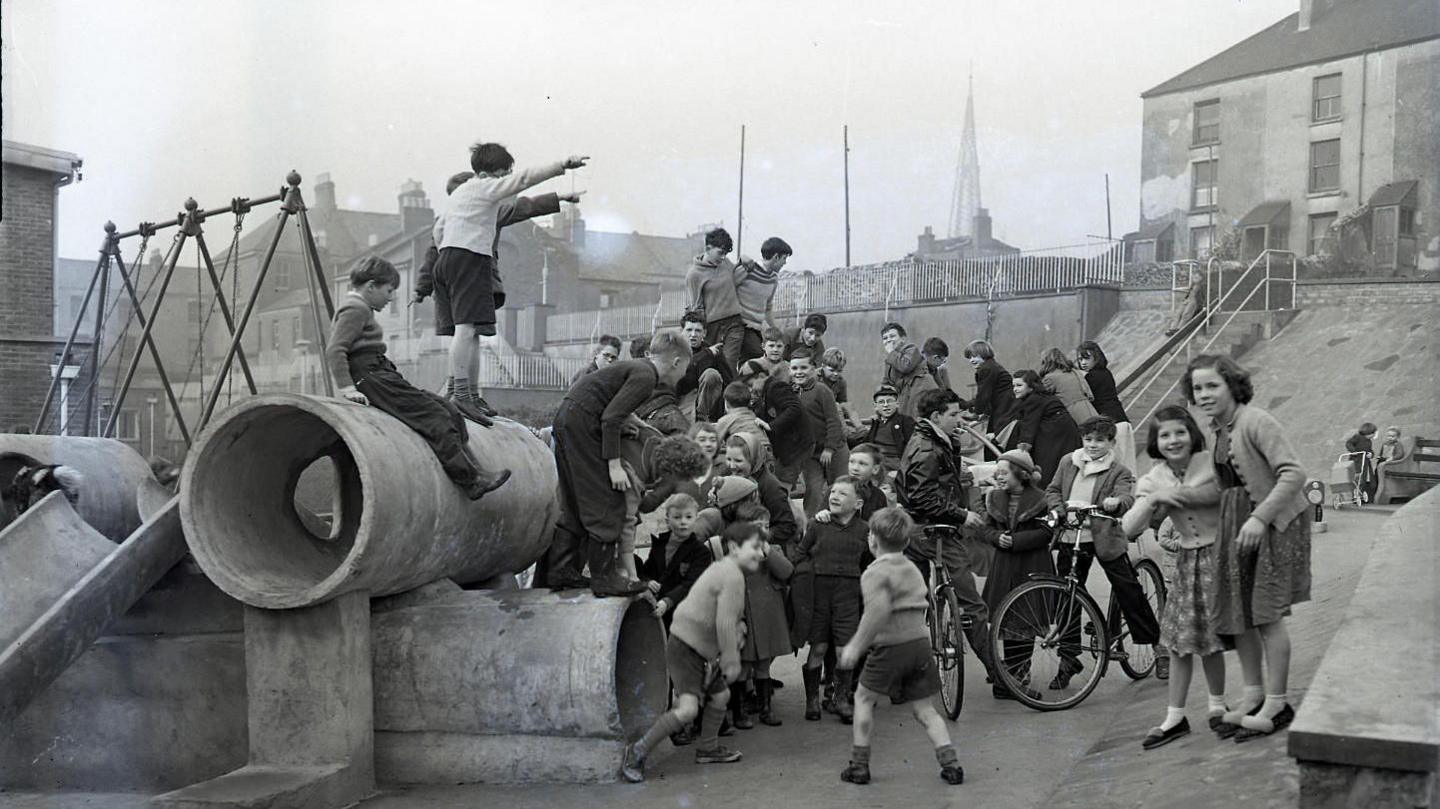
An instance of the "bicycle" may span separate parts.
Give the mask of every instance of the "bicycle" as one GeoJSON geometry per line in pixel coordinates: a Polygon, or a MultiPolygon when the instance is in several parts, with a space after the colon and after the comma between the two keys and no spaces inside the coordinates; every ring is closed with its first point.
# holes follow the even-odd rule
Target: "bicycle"
{"type": "Polygon", "coordinates": [[[950,574],[943,563],[943,540],[946,535],[959,536],[959,527],[951,525],[934,524],[921,527],[926,539],[934,537],[934,554],[929,560],[929,586],[927,590],[927,623],[929,627],[932,652],[941,677],[941,701],[944,714],[952,721],[958,718],[963,706],[964,686],[964,647],[961,639],[962,631],[973,625],[973,618],[961,611],[950,574]]]}
{"type": "MultiPolygon", "coordinates": [[[[1155,647],[1133,643],[1113,591],[1105,615],[1078,577],[1076,563],[1080,547],[1080,529],[1091,519],[1117,519],[1101,513],[1098,506],[1070,506],[1051,515],[1052,525],[1061,529],[1060,553],[1070,553],[1072,562],[1068,575],[1034,574],[1006,595],[992,617],[990,641],[996,674],[1018,701],[1040,711],[1064,710],[1079,704],[1094,691],[1112,659],[1134,681],[1150,676],[1155,666],[1155,647]]],[[[1158,565],[1147,558],[1135,563],[1135,572],[1157,617],[1162,613],[1167,595],[1158,565]]]]}

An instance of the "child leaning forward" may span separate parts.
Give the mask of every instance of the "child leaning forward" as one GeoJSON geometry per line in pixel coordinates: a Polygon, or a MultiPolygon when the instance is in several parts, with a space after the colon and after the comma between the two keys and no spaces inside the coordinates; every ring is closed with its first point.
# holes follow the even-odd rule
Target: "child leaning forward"
{"type": "Polygon", "coordinates": [[[447,475],[474,501],[504,484],[511,474],[507,468],[492,476],[482,471],[467,446],[468,434],[466,422],[454,405],[432,393],[412,386],[387,358],[382,329],[373,313],[389,305],[401,280],[395,266],[377,256],[368,256],[357,263],[350,273],[350,289],[337,306],[325,358],[340,397],[359,404],[372,406],[393,416],[422,437],[431,448],[447,475]]]}
{"type": "Polygon", "coordinates": [[[934,746],[943,779],[951,785],[963,783],[964,775],[944,721],[932,704],[941,684],[930,646],[926,617],[926,586],[918,568],[904,554],[915,525],[902,508],[890,507],[877,512],[869,522],[868,545],[876,558],[860,577],[865,613],[855,634],[840,653],[839,668],[852,671],[863,653],[870,649],[855,696],[852,755],[840,779],[853,784],[867,784],[871,778],[869,766],[875,705],[883,694],[894,704],[907,704],[934,746]]]}

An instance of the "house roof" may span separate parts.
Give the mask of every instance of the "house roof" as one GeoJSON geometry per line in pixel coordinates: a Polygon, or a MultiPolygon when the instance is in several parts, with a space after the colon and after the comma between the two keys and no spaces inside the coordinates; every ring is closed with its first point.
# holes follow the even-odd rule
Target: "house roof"
{"type": "Polygon", "coordinates": [[[582,279],[618,283],[656,283],[666,279],[682,279],[700,246],[693,239],[645,235],[637,232],[623,233],[586,230],[584,237],[584,245],[569,245],[579,258],[579,275],[582,279]]]}
{"type": "Polygon", "coordinates": [[[0,144],[0,159],[3,163],[24,166],[50,172],[54,174],[73,178],[83,165],[83,161],[76,154],[48,148],[4,139],[0,144]]]}
{"type": "Polygon", "coordinates": [[[1290,15],[1252,36],[1141,94],[1143,99],[1246,77],[1337,59],[1367,51],[1380,50],[1440,37],[1440,4],[1432,0],[1341,0],[1317,15],[1308,31],[1298,31],[1298,13],[1290,15]]]}
{"type": "Polygon", "coordinates": [[[1278,220],[1288,221],[1289,214],[1291,205],[1289,201],[1272,201],[1259,204],[1237,223],[1238,228],[1270,225],[1278,220]]]}
{"type": "Polygon", "coordinates": [[[1174,222],[1169,220],[1154,222],[1136,232],[1124,236],[1123,240],[1132,242],[1147,241],[1157,241],[1174,229],[1174,222]]]}
{"type": "Polygon", "coordinates": [[[1419,182],[1412,180],[1391,183],[1381,187],[1373,194],[1369,201],[1371,207],[1403,204],[1415,194],[1419,182]]]}

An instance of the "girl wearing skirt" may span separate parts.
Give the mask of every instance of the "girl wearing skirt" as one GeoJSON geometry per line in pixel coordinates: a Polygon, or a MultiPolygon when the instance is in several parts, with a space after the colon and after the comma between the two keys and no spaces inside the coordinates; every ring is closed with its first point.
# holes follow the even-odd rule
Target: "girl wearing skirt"
{"type": "Polygon", "coordinates": [[[1306,476],[1278,421],[1267,412],[1249,404],[1254,394],[1249,372],[1227,357],[1203,354],[1191,361],[1180,386],[1188,399],[1212,419],[1216,435],[1212,459],[1221,493],[1216,548],[1217,596],[1217,632],[1233,638],[1240,660],[1245,690],[1241,706],[1223,716],[1238,743],[1253,740],[1288,726],[1295,716],[1287,694],[1291,645],[1285,621],[1293,605],[1310,599],[1310,507],[1301,492],[1306,476]]]}
{"type": "Polygon", "coordinates": [[[1194,669],[1194,656],[1200,657],[1208,688],[1209,725],[1213,731],[1223,726],[1225,699],[1224,645],[1216,630],[1217,600],[1216,530],[1218,526],[1220,493],[1211,456],[1206,450],[1202,432],[1186,408],[1174,404],[1159,409],[1149,427],[1145,452],[1157,462],[1136,484],[1135,503],[1122,519],[1122,527],[1131,538],[1169,518],[1176,538],[1176,570],[1161,620],[1161,644],[1170,651],[1169,703],[1164,721],[1147,734],[1142,746],[1149,751],[1191,733],[1184,709],[1194,669]]]}

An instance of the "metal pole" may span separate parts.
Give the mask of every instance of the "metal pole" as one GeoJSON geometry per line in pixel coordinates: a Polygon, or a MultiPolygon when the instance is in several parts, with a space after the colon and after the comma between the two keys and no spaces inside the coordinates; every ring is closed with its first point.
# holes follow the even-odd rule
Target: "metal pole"
{"type": "MultiPolygon", "coordinates": [[[[324,289],[323,274],[319,280],[316,273],[307,273],[307,286],[309,290],[309,300],[311,312],[316,326],[316,335],[321,357],[325,355],[326,348],[325,329],[327,322],[321,319],[318,300],[315,288],[317,282],[324,289]]],[[[334,396],[333,381],[327,373],[324,382],[326,394],[330,396],[334,396]]],[[[302,263],[308,264],[308,260],[302,258],[302,263]]]]}
{"type": "Polygon", "coordinates": [[[101,258],[101,270],[99,282],[100,297],[96,313],[95,329],[92,340],[90,383],[86,396],[84,425],[82,435],[90,436],[94,427],[94,408],[100,374],[101,353],[105,320],[105,312],[108,296],[109,263],[112,253],[118,252],[115,239],[110,238],[106,240],[105,251],[101,258]]]}
{"type": "Polygon", "coordinates": [[[745,125],[742,124],[740,135],[740,154],[738,208],[735,244],[737,257],[739,256],[741,248],[743,231],[743,201],[744,179],[745,133],[745,125]]]}
{"type": "MultiPolygon", "coordinates": [[[[161,305],[181,255],[187,231],[183,230],[178,235],[166,265],[163,277],[148,319],[143,322],[140,342],[144,343],[149,340],[161,305]]],[[[137,350],[128,365],[126,373],[108,421],[101,437],[109,437],[118,419],[121,407],[135,376],[143,354],[137,350]]],[[[186,200],[187,219],[195,213],[199,205],[192,199],[186,200]]]]}
{"type": "MultiPolygon", "coordinates": [[[[122,257],[117,253],[114,258],[116,266],[142,329],[140,346],[148,348],[159,378],[175,417],[177,426],[188,446],[192,441],[181,412],[179,400],[175,395],[157,348],[147,326],[147,320],[141,310],[142,306],[124,265],[122,257]]],[[[127,376],[126,385],[113,409],[112,419],[118,412],[130,383],[127,376]]],[[[140,347],[137,347],[135,358],[137,363],[140,355],[140,347]]],[[[157,311],[161,297],[157,297],[156,305],[157,311]]],[[[160,294],[163,298],[163,287],[160,294]]]]}
{"type": "MultiPolygon", "coordinates": [[[[284,231],[291,210],[287,205],[282,207],[278,217],[275,230],[267,249],[245,309],[241,317],[221,365],[217,379],[228,373],[238,350],[246,328],[255,308],[276,249],[284,231]]],[[[200,426],[202,430],[212,415],[219,396],[220,386],[214,386],[202,412],[200,426]]],[[[299,175],[293,172],[287,177],[287,183],[293,178],[292,186],[298,186],[299,175]]]]}
{"type": "MultiPolygon", "coordinates": [[[[195,236],[203,263],[215,292],[215,297],[228,332],[233,336],[235,330],[232,315],[223,292],[223,286],[215,270],[212,258],[202,232],[197,232],[195,236]]],[[[250,394],[254,395],[258,392],[242,346],[236,354],[250,394]]],[[[217,377],[214,384],[219,385],[224,384],[225,380],[217,377]]],[[[234,269],[238,276],[238,258],[234,269]]]]}
{"type": "MultiPolygon", "coordinates": [[[[319,287],[326,317],[333,319],[335,308],[329,288],[330,280],[325,277],[323,267],[309,222],[305,207],[298,187],[299,175],[292,173],[298,185],[293,190],[294,200],[287,198],[286,205],[294,205],[292,212],[298,214],[301,233],[301,251],[310,258],[313,271],[319,281],[319,287]]],[[[323,337],[321,343],[323,355],[323,337]]],[[[324,325],[328,325],[328,319],[324,325]]]]}
{"type": "Polygon", "coordinates": [[[1105,190],[1107,214],[1107,240],[1113,242],[1113,231],[1112,222],[1111,203],[1109,182],[1108,173],[1105,173],[1105,190]]]}
{"type": "Polygon", "coordinates": [[[851,235],[850,212],[849,185],[848,160],[849,151],[848,144],[848,124],[843,126],[844,187],[844,209],[845,231],[845,261],[847,267],[851,265],[851,235]]]}
{"type": "Polygon", "coordinates": [[[106,222],[107,235],[79,310],[76,314],[71,331],[63,348],[58,363],[60,370],[53,377],[32,431],[37,434],[41,434],[56,392],[63,376],[63,370],[68,361],[80,328],[105,262],[115,225],[111,222],[106,222]]]}

